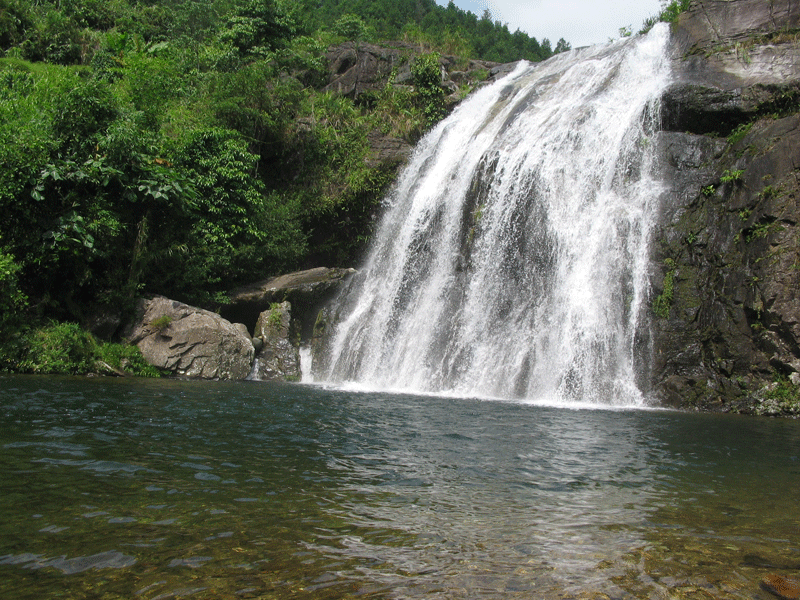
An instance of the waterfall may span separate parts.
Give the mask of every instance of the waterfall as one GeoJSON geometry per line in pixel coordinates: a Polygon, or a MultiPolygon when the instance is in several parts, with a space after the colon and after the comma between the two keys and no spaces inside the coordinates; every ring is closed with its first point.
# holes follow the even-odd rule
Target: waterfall
{"type": "Polygon", "coordinates": [[[654,138],[658,130],[658,97],[669,81],[668,28],[659,25],[646,35],[564,53],[536,65],[521,63],[509,76],[473,94],[422,140],[389,196],[368,257],[346,294],[338,300],[338,323],[326,357],[314,364],[315,380],[341,384],[354,383],[366,388],[564,402],[634,405],[645,402],[638,382],[648,361],[649,240],[663,185],[658,179],[654,138]]]}

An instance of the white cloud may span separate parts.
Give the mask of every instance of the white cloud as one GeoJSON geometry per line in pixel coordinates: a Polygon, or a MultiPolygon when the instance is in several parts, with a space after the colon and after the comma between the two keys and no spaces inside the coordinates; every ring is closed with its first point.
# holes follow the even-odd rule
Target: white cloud
{"type": "MultiPolygon", "coordinates": [[[[481,16],[488,7],[494,20],[506,23],[512,32],[519,29],[540,40],[548,38],[553,46],[562,37],[574,47],[606,42],[611,38],[619,38],[619,28],[631,26],[634,32],[638,31],[645,19],[659,12],[661,4],[660,0],[614,0],[606,2],[595,0],[454,0],[457,6],[481,16]]],[[[448,0],[436,0],[440,5],[447,5],[448,0]]]]}

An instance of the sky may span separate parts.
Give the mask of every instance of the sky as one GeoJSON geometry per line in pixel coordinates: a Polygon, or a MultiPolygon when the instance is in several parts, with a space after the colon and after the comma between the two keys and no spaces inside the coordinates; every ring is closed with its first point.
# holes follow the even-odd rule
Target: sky
{"type": "MultiPolygon", "coordinates": [[[[510,31],[521,30],[540,41],[545,38],[549,39],[554,48],[559,38],[564,38],[573,48],[600,43],[608,42],[610,38],[620,38],[619,28],[631,26],[634,34],[640,29],[645,19],[658,13],[661,7],[661,0],[453,0],[458,7],[481,16],[488,7],[494,20],[507,24],[510,31]]],[[[438,4],[446,6],[449,0],[437,0],[438,4]]]]}

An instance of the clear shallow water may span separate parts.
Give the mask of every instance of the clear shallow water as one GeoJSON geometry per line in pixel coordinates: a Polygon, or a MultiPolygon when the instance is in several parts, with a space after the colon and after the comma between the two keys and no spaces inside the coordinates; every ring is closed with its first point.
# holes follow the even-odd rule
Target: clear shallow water
{"type": "Polygon", "coordinates": [[[757,583],[767,571],[794,574],[800,569],[800,422],[649,411],[578,410],[466,399],[345,392],[295,385],[27,377],[4,377],[0,379],[0,505],[0,597],[5,600],[55,598],[387,598],[769,598],[757,583]]]}

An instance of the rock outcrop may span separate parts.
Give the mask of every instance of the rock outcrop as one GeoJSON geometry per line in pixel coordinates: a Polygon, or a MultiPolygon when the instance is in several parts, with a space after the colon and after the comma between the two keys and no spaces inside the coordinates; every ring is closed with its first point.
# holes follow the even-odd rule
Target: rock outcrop
{"type": "MultiPolygon", "coordinates": [[[[347,42],[329,48],[326,57],[328,64],[328,82],[324,90],[341,94],[359,102],[369,102],[389,85],[412,90],[413,82],[411,66],[416,58],[426,52],[419,45],[402,42],[386,42],[379,44],[347,42]]],[[[467,91],[493,81],[508,73],[514,66],[478,60],[463,60],[453,56],[440,56],[441,85],[447,97],[447,104],[452,106],[459,102],[467,91]]],[[[381,168],[395,171],[407,161],[413,149],[412,145],[406,140],[386,135],[377,130],[370,133],[368,137],[370,152],[367,161],[371,168],[381,168]]]]}
{"type": "Polygon", "coordinates": [[[251,378],[262,381],[295,381],[300,379],[301,374],[298,339],[293,335],[291,308],[289,301],[278,304],[274,304],[271,308],[260,315],[255,327],[254,338],[260,348],[257,353],[251,378]]]}
{"type": "Polygon", "coordinates": [[[268,311],[276,304],[290,302],[293,319],[299,325],[302,337],[307,338],[319,311],[326,302],[331,299],[343,282],[355,272],[353,269],[319,267],[313,269],[282,275],[235,289],[228,294],[230,300],[219,308],[220,315],[230,321],[243,323],[254,333],[255,325],[262,313],[268,311]]]}
{"type": "Polygon", "coordinates": [[[253,375],[258,380],[295,380],[300,378],[299,345],[303,343],[317,349],[321,331],[328,321],[326,305],[355,272],[351,269],[321,267],[304,271],[287,274],[239,288],[229,293],[229,302],[220,308],[220,314],[230,320],[243,323],[252,331],[255,344],[260,346],[253,375]]]}
{"type": "MultiPolygon", "coordinates": [[[[324,90],[335,92],[358,100],[362,95],[377,93],[389,84],[401,86],[413,85],[411,66],[415,58],[425,52],[419,45],[402,42],[386,42],[380,45],[360,42],[347,42],[340,45],[329,48],[327,55],[329,70],[329,82],[324,90]]],[[[457,91],[460,85],[475,86],[504,72],[498,63],[476,60],[463,61],[454,56],[441,56],[440,61],[442,76],[442,87],[452,93],[457,91]]]]}
{"type": "Polygon", "coordinates": [[[654,263],[653,383],[656,396],[669,405],[712,410],[765,413],[790,413],[800,408],[791,398],[799,397],[792,380],[800,381],[800,228],[800,6],[792,0],[697,0],[673,28],[675,84],[664,95],[662,112],[664,132],[659,136],[667,178],[672,184],[656,235],[654,263]],[[777,392],[787,398],[775,404],[777,392]]]}
{"type": "Polygon", "coordinates": [[[138,346],[146,360],[156,367],[170,371],[176,375],[195,378],[240,380],[246,378],[250,372],[255,352],[246,328],[240,324],[233,324],[216,314],[159,296],[141,299],[137,307],[136,318],[127,333],[126,338],[132,343],[138,346]]]}

